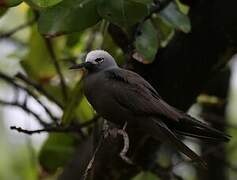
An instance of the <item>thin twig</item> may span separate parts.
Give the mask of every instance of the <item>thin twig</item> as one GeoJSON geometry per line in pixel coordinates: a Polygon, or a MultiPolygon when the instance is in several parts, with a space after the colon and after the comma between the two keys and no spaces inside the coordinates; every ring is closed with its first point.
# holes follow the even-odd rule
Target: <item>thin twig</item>
{"type": "Polygon", "coordinates": [[[49,124],[45,122],[41,119],[39,115],[34,112],[25,105],[22,105],[17,102],[9,102],[2,100],[0,100],[0,104],[2,105],[9,106],[13,106],[18,107],[22,109],[26,112],[34,116],[37,120],[42,126],[47,127],[49,126],[49,124]]]}
{"type": "Polygon", "coordinates": [[[84,174],[83,177],[83,179],[81,180],[86,180],[88,176],[90,170],[92,169],[93,165],[93,164],[95,160],[96,155],[102,145],[102,144],[104,140],[104,135],[102,135],[98,144],[93,154],[91,159],[88,164],[84,174]]]}
{"type": "Polygon", "coordinates": [[[54,122],[58,122],[58,118],[54,117],[54,116],[51,112],[38,98],[34,93],[27,88],[15,82],[15,80],[9,76],[6,76],[8,75],[2,73],[1,71],[0,73],[0,78],[4,80],[12,85],[17,88],[24,90],[26,92],[36,100],[43,108],[50,117],[54,122]]]}
{"type": "Polygon", "coordinates": [[[49,126],[45,128],[41,129],[34,130],[30,130],[24,129],[20,127],[12,126],[10,128],[11,130],[15,130],[19,132],[20,133],[24,133],[30,135],[41,133],[45,132],[46,133],[54,132],[59,133],[74,132],[81,133],[81,129],[89,126],[93,124],[98,120],[97,115],[95,119],[94,117],[92,120],[86,122],[79,125],[72,125],[67,127],[59,126],[49,126]]]}
{"type": "Polygon", "coordinates": [[[31,86],[36,90],[45,96],[50,100],[56,104],[62,109],[63,107],[63,105],[55,98],[44,89],[41,85],[25,76],[24,74],[20,73],[19,73],[14,76],[18,78],[27,84],[31,86]]]}
{"type": "Polygon", "coordinates": [[[96,155],[102,145],[102,144],[107,136],[108,136],[109,132],[109,126],[106,120],[104,120],[103,125],[102,132],[103,132],[101,136],[97,146],[93,154],[91,159],[88,164],[84,174],[82,180],[86,180],[88,176],[89,172],[92,168],[93,164],[95,160],[96,155]]]}
{"type": "Polygon", "coordinates": [[[57,73],[60,79],[61,88],[63,97],[64,97],[64,100],[68,99],[67,98],[67,89],[66,85],[65,80],[60,67],[58,62],[56,58],[56,54],[55,54],[51,40],[52,39],[46,38],[45,39],[45,43],[49,53],[52,61],[55,67],[57,73]]]}
{"type": "Polygon", "coordinates": [[[46,133],[53,132],[58,132],[63,133],[70,132],[74,132],[77,130],[73,128],[68,128],[54,127],[50,127],[42,129],[34,130],[30,130],[24,129],[20,127],[12,126],[10,126],[11,131],[12,130],[15,130],[20,133],[29,134],[27,135],[38,134],[44,132],[48,132],[46,133]]]}
{"type": "Polygon", "coordinates": [[[35,95],[33,96],[36,101],[41,105],[44,110],[54,122],[58,124],[59,120],[59,118],[55,117],[49,109],[35,96],[37,95],[35,95]]]}
{"type": "Polygon", "coordinates": [[[18,102],[20,90],[18,87],[14,87],[16,88],[13,88],[14,93],[13,94],[14,97],[13,98],[14,101],[17,102],[18,102]]]}

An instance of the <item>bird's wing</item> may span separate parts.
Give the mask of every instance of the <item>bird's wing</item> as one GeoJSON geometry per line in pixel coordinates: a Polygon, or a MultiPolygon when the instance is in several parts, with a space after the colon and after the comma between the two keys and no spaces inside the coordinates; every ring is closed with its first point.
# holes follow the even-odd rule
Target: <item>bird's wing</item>
{"type": "Polygon", "coordinates": [[[164,101],[161,98],[154,88],[145,80],[140,76],[134,72],[121,69],[106,70],[107,76],[109,78],[106,90],[110,92],[107,92],[112,95],[120,105],[134,113],[136,115],[141,116],[145,116],[164,117],[166,118],[161,118],[168,128],[169,128],[177,134],[182,135],[199,138],[204,140],[215,141],[228,141],[230,137],[224,133],[217,130],[209,126],[205,123],[201,122],[190,116],[180,111],[169,105],[164,101]],[[168,118],[172,121],[167,121],[168,118]]]}
{"type": "Polygon", "coordinates": [[[158,116],[156,115],[167,117],[165,118],[171,119],[177,121],[182,118],[184,115],[169,105],[164,101],[161,98],[157,92],[147,81],[137,74],[131,71],[115,68],[117,69],[108,70],[105,72],[106,76],[109,80],[107,85],[110,86],[106,89],[110,91],[109,93],[113,95],[120,104],[131,111],[135,114],[142,116],[151,115],[158,116]]]}

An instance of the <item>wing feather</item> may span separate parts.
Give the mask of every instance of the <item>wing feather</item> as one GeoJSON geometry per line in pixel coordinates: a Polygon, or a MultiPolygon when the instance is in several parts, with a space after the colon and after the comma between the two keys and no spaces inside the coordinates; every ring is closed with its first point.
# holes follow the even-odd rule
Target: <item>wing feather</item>
{"type": "Polygon", "coordinates": [[[183,118],[183,114],[178,111],[174,108],[169,105],[164,101],[161,98],[157,92],[147,81],[137,74],[133,72],[122,69],[115,69],[111,70],[107,70],[106,72],[109,79],[108,84],[110,90],[114,97],[121,105],[125,107],[131,111],[135,114],[141,116],[151,115],[156,116],[163,116],[170,119],[177,121],[182,118],[183,118]]]}

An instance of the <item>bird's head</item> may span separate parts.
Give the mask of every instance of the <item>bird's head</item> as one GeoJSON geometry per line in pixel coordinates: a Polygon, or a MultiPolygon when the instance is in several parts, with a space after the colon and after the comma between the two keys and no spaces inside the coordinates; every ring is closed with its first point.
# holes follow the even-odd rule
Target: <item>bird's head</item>
{"type": "Polygon", "coordinates": [[[110,68],[117,67],[117,65],[113,57],[107,52],[103,50],[93,50],[87,54],[86,59],[84,63],[74,65],[69,68],[72,69],[79,69],[84,68],[90,72],[90,73],[95,72],[101,71],[110,68]]]}

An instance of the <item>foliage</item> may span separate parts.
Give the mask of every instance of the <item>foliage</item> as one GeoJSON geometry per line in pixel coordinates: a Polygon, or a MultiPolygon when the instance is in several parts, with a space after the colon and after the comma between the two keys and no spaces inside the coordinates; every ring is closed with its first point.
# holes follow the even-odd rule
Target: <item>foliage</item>
{"type": "MultiPolygon", "coordinates": [[[[1,18],[8,18],[8,12],[13,10],[21,12],[25,18],[26,25],[8,34],[4,34],[5,29],[0,28],[1,33],[0,38],[12,38],[10,40],[20,44],[19,52],[15,54],[20,60],[19,66],[24,75],[31,83],[27,82],[23,77],[11,80],[17,83],[12,86],[25,90],[22,86],[28,88],[31,93],[26,92],[34,98],[39,105],[45,104],[42,97],[48,100],[49,104],[46,103],[46,113],[49,117],[42,119],[54,128],[60,124],[65,129],[75,125],[79,128],[82,123],[87,123],[95,117],[95,113],[84,97],[82,89],[83,85],[80,81],[82,77],[82,72],[76,73],[68,70],[69,65],[83,61],[83,54],[92,49],[103,48],[110,52],[120,64],[126,60],[127,56],[132,55],[133,59],[145,64],[150,64],[154,61],[156,56],[160,49],[166,46],[173,37],[174,32],[179,31],[186,33],[191,32],[191,26],[189,18],[187,14],[187,6],[182,5],[179,1],[173,1],[161,8],[151,0],[22,0],[2,0],[0,3],[0,14],[1,18]],[[111,24],[119,28],[129,41],[129,53],[123,54],[118,44],[114,40],[108,29],[111,24]],[[50,103],[56,106],[62,114],[52,113],[55,118],[50,117],[50,115],[47,111],[50,103]],[[28,37],[23,37],[16,31],[26,28],[29,33],[28,37]]],[[[89,127],[79,133],[74,132],[59,134],[53,133],[48,136],[40,150],[38,157],[39,168],[42,168],[42,172],[37,172],[37,167],[29,168],[34,173],[20,176],[36,178],[37,173],[41,175],[47,172],[48,177],[56,175],[71,159],[77,149],[78,145],[82,142],[83,136],[77,135],[81,133],[86,136],[92,131],[89,127]]],[[[156,179],[156,176],[147,172],[143,172],[133,178],[134,180],[145,179],[151,180],[156,179]]],[[[20,105],[25,105],[24,102],[20,105]]]]}
{"type": "Polygon", "coordinates": [[[68,162],[74,153],[77,146],[77,137],[74,136],[69,134],[54,134],[52,133],[45,142],[43,146],[39,155],[39,161],[43,168],[49,172],[50,173],[54,173],[58,168],[63,166],[64,164],[68,162]]]}

